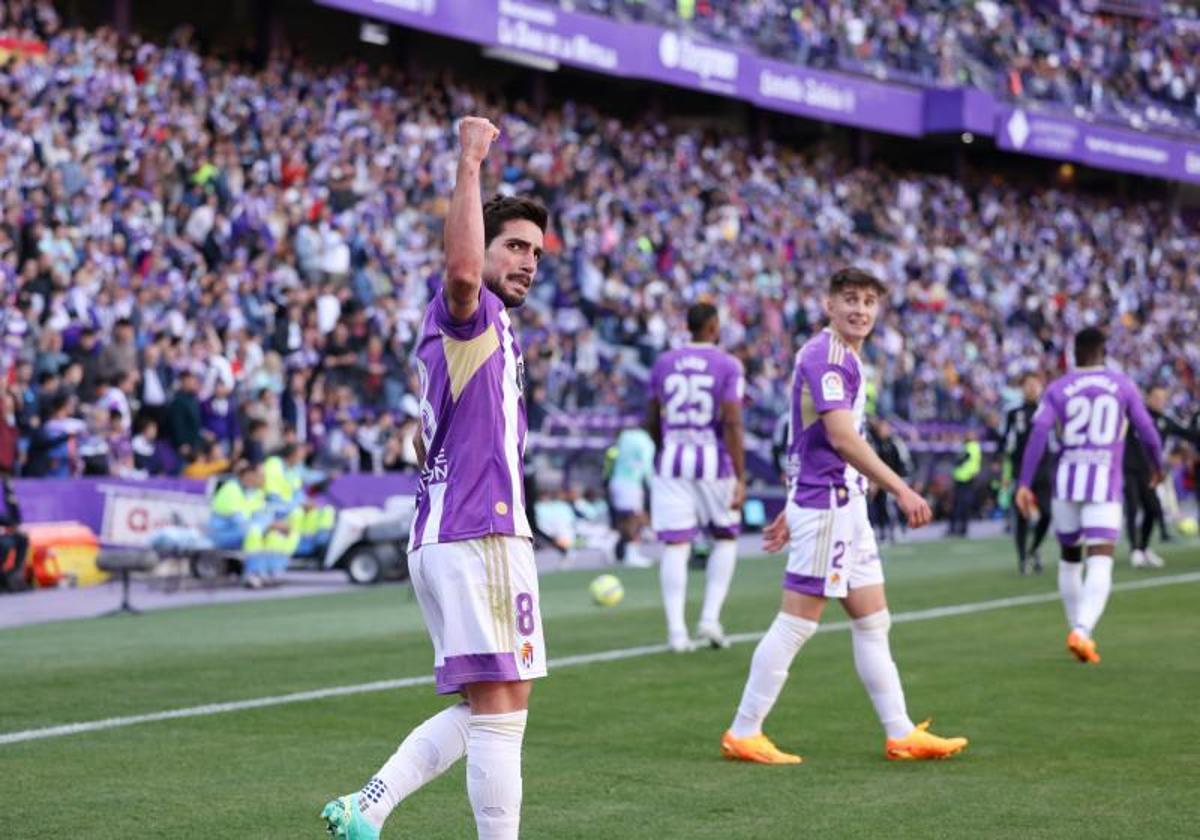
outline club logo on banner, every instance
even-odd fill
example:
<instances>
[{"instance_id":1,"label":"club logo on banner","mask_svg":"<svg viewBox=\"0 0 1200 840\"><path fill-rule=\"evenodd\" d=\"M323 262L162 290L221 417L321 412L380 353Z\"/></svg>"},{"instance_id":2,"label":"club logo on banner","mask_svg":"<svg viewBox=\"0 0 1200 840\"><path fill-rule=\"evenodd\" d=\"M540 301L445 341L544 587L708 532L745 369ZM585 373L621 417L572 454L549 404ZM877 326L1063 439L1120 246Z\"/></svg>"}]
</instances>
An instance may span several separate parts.
<instances>
[{"instance_id":1,"label":"club logo on banner","mask_svg":"<svg viewBox=\"0 0 1200 840\"><path fill-rule=\"evenodd\" d=\"M1013 146L1017 150L1023 149L1028 139L1030 132L1029 122L1023 110L1017 109L1013 113L1007 124L1006 129Z\"/></svg>"},{"instance_id":2,"label":"club logo on banner","mask_svg":"<svg viewBox=\"0 0 1200 840\"><path fill-rule=\"evenodd\" d=\"M661 33L658 44L658 59L663 68L693 74L698 77L703 88L735 93L739 69L739 56L737 52L704 45L669 30Z\"/></svg>"}]
</instances>

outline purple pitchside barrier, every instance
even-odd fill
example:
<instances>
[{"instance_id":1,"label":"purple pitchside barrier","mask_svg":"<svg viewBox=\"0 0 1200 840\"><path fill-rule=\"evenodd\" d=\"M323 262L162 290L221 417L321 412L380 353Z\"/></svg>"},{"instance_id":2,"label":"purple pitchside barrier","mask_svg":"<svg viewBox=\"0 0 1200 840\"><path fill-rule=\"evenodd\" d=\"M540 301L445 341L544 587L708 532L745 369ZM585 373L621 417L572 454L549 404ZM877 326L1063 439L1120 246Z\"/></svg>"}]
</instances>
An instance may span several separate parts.
<instances>
[{"instance_id":1,"label":"purple pitchside barrier","mask_svg":"<svg viewBox=\"0 0 1200 840\"><path fill-rule=\"evenodd\" d=\"M77 521L86 525L99 535L105 532L106 504L109 509L110 522L107 530L111 533L114 526L111 519L116 501L127 502L132 498L141 497L159 503L158 505L127 506L120 508L122 516L146 517L146 521L121 522L120 527L140 529L156 524L148 520L161 510L169 510L173 501L177 510L205 503L210 483L203 480L155 478L149 479L81 478L77 479L19 479L12 482L26 523ZM383 506L389 496L415 494L417 486L416 473L377 475L346 475L333 480L326 497L335 507ZM194 499L194 505L185 504Z\"/></svg>"},{"instance_id":2,"label":"purple pitchside barrier","mask_svg":"<svg viewBox=\"0 0 1200 840\"><path fill-rule=\"evenodd\" d=\"M708 43L675 31L643 24L623 23L530 0L314 0L320 4L392 23L489 46L510 49L608 75L650 80L745 100L775 111L914 138L932 133L969 131L982 136L996 135L997 145L1010 151L1079 162L1102 168L1200 183L1200 139L1194 142L1092 124L1069 117L1034 117L978 89L923 88L882 82L847 74L821 71L762 57L754 52ZM1155 3L1124 0L1124 5L1153 9ZM1014 113L1023 113L1028 134L1013 120Z\"/></svg>"}]
</instances>

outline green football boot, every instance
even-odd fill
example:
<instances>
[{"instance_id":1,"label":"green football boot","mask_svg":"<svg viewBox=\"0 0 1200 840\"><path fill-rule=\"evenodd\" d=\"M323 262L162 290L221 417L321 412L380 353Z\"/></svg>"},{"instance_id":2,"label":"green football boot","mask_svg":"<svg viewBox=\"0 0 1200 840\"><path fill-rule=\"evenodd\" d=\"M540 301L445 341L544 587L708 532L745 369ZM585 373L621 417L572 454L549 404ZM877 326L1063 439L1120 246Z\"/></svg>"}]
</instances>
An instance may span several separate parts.
<instances>
[{"instance_id":1,"label":"green football boot","mask_svg":"<svg viewBox=\"0 0 1200 840\"><path fill-rule=\"evenodd\" d=\"M330 836L344 840L378 840L380 831L370 824L361 812L358 803L358 792L342 796L329 802L322 811L320 816L326 823L327 830Z\"/></svg>"}]
</instances>

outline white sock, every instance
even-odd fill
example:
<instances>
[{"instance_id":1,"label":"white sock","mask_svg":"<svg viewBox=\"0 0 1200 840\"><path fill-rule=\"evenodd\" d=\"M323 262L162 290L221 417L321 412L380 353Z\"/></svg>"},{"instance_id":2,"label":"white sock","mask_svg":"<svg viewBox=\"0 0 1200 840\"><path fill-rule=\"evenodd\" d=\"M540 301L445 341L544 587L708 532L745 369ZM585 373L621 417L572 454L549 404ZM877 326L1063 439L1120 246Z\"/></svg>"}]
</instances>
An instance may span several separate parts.
<instances>
[{"instance_id":1,"label":"white sock","mask_svg":"<svg viewBox=\"0 0 1200 840\"><path fill-rule=\"evenodd\" d=\"M891 624L890 611L884 609L851 622L852 645L856 670L869 695L888 738L901 738L914 729L914 725L907 713L905 699L898 672L890 651L889 634Z\"/></svg>"},{"instance_id":2,"label":"white sock","mask_svg":"<svg viewBox=\"0 0 1200 840\"><path fill-rule=\"evenodd\" d=\"M687 544L672 544L666 546L661 559L660 578L669 639L687 639L685 617L687 575L687 567L691 546Z\"/></svg>"},{"instance_id":3,"label":"white sock","mask_svg":"<svg viewBox=\"0 0 1200 840\"><path fill-rule=\"evenodd\" d=\"M1113 557L1104 555L1093 555L1086 558L1087 571L1083 584L1074 628L1083 633L1086 637L1091 638L1095 627L1104 611L1112 583Z\"/></svg>"},{"instance_id":4,"label":"white sock","mask_svg":"<svg viewBox=\"0 0 1200 840\"><path fill-rule=\"evenodd\" d=\"M1083 587L1083 562L1069 562L1060 560L1058 567L1058 582L1060 594L1063 602L1068 627L1073 629L1076 624Z\"/></svg>"},{"instance_id":5,"label":"white sock","mask_svg":"<svg viewBox=\"0 0 1200 840\"><path fill-rule=\"evenodd\" d=\"M779 696L786 681L791 663L807 640L817 631L817 622L780 612L776 617L757 647L753 656L749 676L731 730L734 737L745 738L760 734L765 720Z\"/></svg>"},{"instance_id":6,"label":"white sock","mask_svg":"<svg viewBox=\"0 0 1200 840\"><path fill-rule=\"evenodd\" d=\"M412 793L445 771L464 755L467 748L469 709L464 702L450 707L424 722L412 731L379 771L360 791L359 802L364 817L377 828L381 827L394 808Z\"/></svg>"},{"instance_id":7,"label":"white sock","mask_svg":"<svg viewBox=\"0 0 1200 840\"><path fill-rule=\"evenodd\" d=\"M479 840L514 840L518 839L523 788L521 770L521 752L528 711L502 714L472 715L469 721L469 737L467 751L467 785L469 798L474 812Z\"/></svg>"},{"instance_id":8,"label":"white sock","mask_svg":"<svg viewBox=\"0 0 1200 840\"><path fill-rule=\"evenodd\" d=\"M721 610L728 593L734 573L737 557L737 540L720 540L715 543L707 563L705 595L700 620L701 624L719 624Z\"/></svg>"},{"instance_id":9,"label":"white sock","mask_svg":"<svg viewBox=\"0 0 1200 840\"><path fill-rule=\"evenodd\" d=\"M624 561L626 565L646 565L647 561L641 550L641 541L629 541L626 545L625 556Z\"/></svg>"}]
</instances>

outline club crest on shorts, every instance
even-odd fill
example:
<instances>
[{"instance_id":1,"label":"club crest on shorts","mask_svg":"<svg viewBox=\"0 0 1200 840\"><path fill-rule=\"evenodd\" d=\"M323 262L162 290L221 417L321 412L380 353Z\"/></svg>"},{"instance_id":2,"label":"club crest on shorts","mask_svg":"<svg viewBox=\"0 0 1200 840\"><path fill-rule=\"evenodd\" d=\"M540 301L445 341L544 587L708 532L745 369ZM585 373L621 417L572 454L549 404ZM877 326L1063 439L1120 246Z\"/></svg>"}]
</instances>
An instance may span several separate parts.
<instances>
[{"instance_id":1,"label":"club crest on shorts","mask_svg":"<svg viewBox=\"0 0 1200 840\"><path fill-rule=\"evenodd\" d=\"M528 668L532 667L534 659L534 646L528 641L524 641L519 649L521 661L524 668Z\"/></svg>"}]
</instances>

